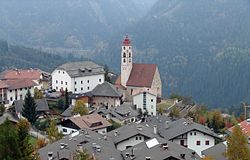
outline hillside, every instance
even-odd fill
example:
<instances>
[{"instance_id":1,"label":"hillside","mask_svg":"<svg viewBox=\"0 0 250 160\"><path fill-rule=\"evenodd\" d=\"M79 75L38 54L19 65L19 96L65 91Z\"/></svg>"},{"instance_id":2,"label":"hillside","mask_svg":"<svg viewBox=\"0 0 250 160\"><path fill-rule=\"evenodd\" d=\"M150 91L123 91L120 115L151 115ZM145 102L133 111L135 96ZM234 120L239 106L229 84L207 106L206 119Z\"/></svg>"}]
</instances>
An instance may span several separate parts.
<instances>
[{"instance_id":1,"label":"hillside","mask_svg":"<svg viewBox=\"0 0 250 160\"><path fill-rule=\"evenodd\" d=\"M171 0L167 1L163 0L159 0L152 8L146 16L136 23L129 26L123 32L116 35L110 43L108 50L102 53L103 58L111 54L110 64L114 64L114 66L119 66L120 48L120 40L125 33L129 33L132 38L135 49L135 57L137 62L157 63L160 68L162 79L164 83L164 90L165 96L175 92L184 95L191 95L197 101L213 107L222 107L237 104L244 100L250 101L250 97L248 80L250 76L248 73L249 56L250 36L250 18L250 2L246 0L240 0L236 1L232 0L202 0L198 1L194 0Z\"/></svg>"},{"instance_id":2,"label":"hillside","mask_svg":"<svg viewBox=\"0 0 250 160\"><path fill-rule=\"evenodd\" d=\"M5 41L0 40L0 72L6 69L11 68L26 68L24 69L31 68L38 68L42 70L50 72L59 65L68 61L77 60L73 57L68 55L68 58L64 58L60 56L56 55L49 54L38 50L21 46L14 45L10 45Z\"/></svg>"},{"instance_id":3,"label":"hillside","mask_svg":"<svg viewBox=\"0 0 250 160\"><path fill-rule=\"evenodd\" d=\"M88 51L97 48L102 48L113 33L123 30L128 24L132 24L138 19L146 14L156 0L149 0L145 1L141 0L129 0L125 1L121 0L76 0L43 0L29 1L9 0L9 1L0 1L0 39L5 39L12 43L15 43L27 46L49 48L49 49L58 47L60 49L83 49Z\"/></svg>"}]
</instances>

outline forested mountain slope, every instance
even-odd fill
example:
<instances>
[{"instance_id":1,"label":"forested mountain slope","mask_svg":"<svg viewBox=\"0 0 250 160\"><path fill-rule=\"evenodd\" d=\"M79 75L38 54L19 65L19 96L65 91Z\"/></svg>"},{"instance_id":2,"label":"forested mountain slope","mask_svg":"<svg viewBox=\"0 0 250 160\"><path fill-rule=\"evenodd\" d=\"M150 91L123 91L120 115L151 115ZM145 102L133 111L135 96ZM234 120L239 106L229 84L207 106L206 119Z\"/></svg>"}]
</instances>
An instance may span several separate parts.
<instances>
[{"instance_id":1,"label":"forested mountain slope","mask_svg":"<svg viewBox=\"0 0 250 160\"><path fill-rule=\"evenodd\" d=\"M250 101L250 87L249 82L250 77L249 73L250 55L249 51L250 45L250 1L244 0L185 0L159 0L153 7L147 15L138 22L127 27L123 33L117 34L109 44L107 51L102 53L104 57L111 54L111 58L106 60L112 61L115 66L119 66L120 50L120 45L121 41L116 41L121 38L125 33L129 33L133 40L135 51L134 57L138 62L157 63L159 66L164 84L164 91L165 95L175 92L184 95L193 96L196 101L212 106L221 107L237 104L244 100Z\"/></svg>"}]
</instances>

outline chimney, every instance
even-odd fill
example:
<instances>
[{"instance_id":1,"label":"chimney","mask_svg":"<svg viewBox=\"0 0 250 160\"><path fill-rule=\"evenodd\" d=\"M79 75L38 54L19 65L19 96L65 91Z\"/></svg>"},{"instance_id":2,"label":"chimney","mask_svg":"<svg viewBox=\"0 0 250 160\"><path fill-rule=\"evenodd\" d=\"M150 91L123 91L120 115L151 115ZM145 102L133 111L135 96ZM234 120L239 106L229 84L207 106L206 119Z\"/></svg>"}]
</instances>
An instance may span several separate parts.
<instances>
[{"instance_id":1,"label":"chimney","mask_svg":"<svg viewBox=\"0 0 250 160\"><path fill-rule=\"evenodd\" d=\"M48 160L52 160L53 158L53 152L48 152Z\"/></svg>"},{"instance_id":2,"label":"chimney","mask_svg":"<svg viewBox=\"0 0 250 160\"><path fill-rule=\"evenodd\" d=\"M162 148L165 150L169 149L168 148L168 144L167 143L163 143L165 144L162 144Z\"/></svg>"},{"instance_id":3,"label":"chimney","mask_svg":"<svg viewBox=\"0 0 250 160\"><path fill-rule=\"evenodd\" d=\"M127 153L129 152L125 153L125 157L128 158L129 157L129 153Z\"/></svg>"},{"instance_id":4,"label":"chimney","mask_svg":"<svg viewBox=\"0 0 250 160\"><path fill-rule=\"evenodd\" d=\"M180 154L180 157L183 159L185 159L185 154Z\"/></svg>"},{"instance_id":5,"label":"chimney","mask_svg":"<svg viewBox=\"0 0 250 160\"><path fill-rule=\"evenodd\" d=\"M169 127L169 122L167 121L165 121L165 129L168 129Z\"/></svg>"},{"instance_id":6,"label":"chimney","mask_svg":"<svg viewBox=\"0 0 250 160\"><path fill-rule=\"evenodd\" d=\"M153 129L154 134L157 134L157 125L155 125L154 124Z\"/></svg>"},{"instance_id":7,"label":"chimney","mask_svg":"<svg viewBox=\"0 0 250 160\"><path fill-rule=\"evenodd\" d=\"M64 144L65 143L60 143L60 149L63 149L65 147Z\"/></svg>"},{"instance_id":8,"label":"chimney","mask_svg":"<svg viewBox=\"0 0 250 160\"><path fill-rule=\"evenodd\" d=\"M114 136L117 136L118 135L118 131L114 131Z\"/></svg>"},{"instance_id":9,"label":"chimney","mask_svg":"<svg viewBox=\"0 0 250 160\"><path fill-rule=\"evenodd\" d=\"M96 150L97 152L101 152L101 146L97 145L96 146Z\"/></svg>"}]
</instances>

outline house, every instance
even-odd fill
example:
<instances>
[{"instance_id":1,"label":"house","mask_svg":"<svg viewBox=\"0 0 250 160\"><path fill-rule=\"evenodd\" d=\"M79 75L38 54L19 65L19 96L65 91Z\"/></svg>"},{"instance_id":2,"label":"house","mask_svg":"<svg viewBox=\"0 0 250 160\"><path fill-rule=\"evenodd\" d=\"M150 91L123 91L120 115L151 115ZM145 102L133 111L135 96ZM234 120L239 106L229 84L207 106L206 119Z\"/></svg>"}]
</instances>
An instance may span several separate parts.
<instances>
[{"instance_id":1,"label":"house","mask_svg":"<svg viewBox=\"0 0 250 160\"><path fill-rule=\"evenodd\" d=\"M113 108L111 108L107 109L106 107L102 107L94 112L109 120L110 119L116 122L117 123L122 124L126 124L134 122L138 121L137 120L138 114L137 110L133 109L133 105L132 104L128 102L124 102L123 104L117 107Z\"/></svg>"},{"instance_id":2,"label":"house","mask_svg":"<svg viewBox=\"0 0 250 160\"><path fill-rule=\"evenodd\" d=\"M250 119L247 119L237 124L240 126L240 127L243 133L247 136L249 140L248 140L250 143ZM232 132L235 126L234 126L230 128L227 130L230 132Z\"/></svg>"},{"instance_id":3,"label":"house","mask_svg":"<svg viewBox=\"0 0 250 160\"><path fill-rule=\"evenodd\" d=\"M18 123L18 119L14 117L11 113L7 112L5 113L1 116L0 117L0 125L2 125L7 119L13 124L17 124Z\"/></svg>"},{"instance_id":4,"label":"house","mask_svg":"<svg viewBox=\"0 0 250 160\"><path fill-rule=\"evenodd\" d=\"M155 89L157 92L157 97L161 99L162 91L162 84L159 71L157 65L155 64L143 64L133 63L133 58L132 45L131 41L127 35L123 41L121 55L121 74L119 78L117 79L116 84L118 86L122 86L126 88L126 98L127 100L131 100L133 93L134 89L142 88L147 87L145 88Z\"/></svg>"},{"instance_id":5,"label":"house","mask_svg":"<svg viewBox=\"0 0 250 160\"><path fill-rule=\"evenodd\" d=\"M35 99L35 102L37 106L36 109L36 111L40 116L46 114L46 112L49 112L49 107L46 99L44 98L40 99ZM19 119L23 116L22 115L23 106L25 102L24 100L16 100L15 102L14 100L14 104L16 115L17 115Z\"/></svg>"},{"instance_id":6,"label":"house","mask_svg":"<svg viewBox=\"0 0 250 160\"><path fill-rule=\"evenodd\" d=\"M120 106L122 102L122 99L123 95L118 88L117 88L113 85L108 82L103 82L105 83L99 84L93 89L93 90L89 92L89 96L91 97L91 102L93 106L105 106L109 108L112 107Z\"/></svg>"},{"instance_id":7,"label":"house","mask_svg":"<svg viewBox=\"0 0 250 160\"><path fill-rule=\"evenodd\" d=\"M124 160L129 160L133 159L138 160L200 160L201 158L192 150L184 147L172 142L166 140L162 138L156 137L158 138L153 138L146 141L140 143L121 152L124 158Z\"/></svg>"},{"instance_id":8,"label":"house","mask_svg":"<svg viewBox=\"0 0 250 160\"><path fill-rule=\"evenodd\" d=\"M227 146L227 142L226 141L224 142L219 143L214 146L207 149L203 151L202 150L202 155L204 156L211 157L216 160L228 160L228 158L227 158L225 153L226 153Z\"/></svg>"},{"instance_id":9,"label":"house","mask_svg":"<svg viewBox=\"0 0 250 160\"><path fill-rule=\"evenodd\" d=\"M0 80L6 80L29 79L34 81L37 85L35 87L39 89L48 89L50 85L49 83L50 81L50 73L45 72L38 69L9 69L11 70L6 70L1 73L0 74Z\"/></svg>"},{"instance_id":10,"label":"house","mask_svg":"<svg viewBox=\"0 0 250 160\"><path fill-rule=\"evenodd\" d=\"M77 93L85 93L93 90L98 84L102 84L104 81L104 68L101 66L91 61L84 61L80 62L72 62L64 64L56 68L52 73L52 89L54 89L57 91L65 91L67 87L68 92Z\"/></svg>"},{"instance_id":11,"label":"house","mask_svg":"<svg viewBox=\"0 0 250 160\"><path fill-rule=\"evenodd\" d=\"M155 117L148 117L146 120L145 125L148 125L152 127L156 126L158 134L165 139L186 147L193 150L198 154L201 156L201 152L215 145L215 141L220 139L217 134L207 127L200 124L196 123L191 120L186 120L188 119L183 118L173 121L169 121L163 116L159 116Z\"/></svg>"},{"instance_id":12,"label":"house","mask_svg":"<svg viewBox=\"0 0 250 160\"><path fill-rule=\"evenodd\" d=\"M34 87L38 84L33 81L34 80L28 79L15 79L11 80L0 80L0 104L4 104L7 107L11 106L15 100L22 100L24 99L26 95L28 90L30 91L31 95L34 95Z\"/></svg>"},{"instance_id":13,"label":"house","mask_svg":"<svg viewBox=\"0 0 250 160\"><path fill-rule=\"evenodd\" d=\"M155 137L157 137L157 134L154 134L152 129L151 128L140 125L138 125L133 123L121 127L117 129L110 132L108 132L107 136L111 138L117 150L122 151L126 150L127 149L140 143Z\"/></svg>"},{"instance_id":14,"label":"house","mask_svg":"<svg viewBox=\"0 0 250 160\"><path fill-rule=\"evenodd\" d=\"M106 119L99 115L94 113L94 114L87 115L74 117L71 117L65 120L64 120L57 125L59 132L63 133L65 135L70 134L84 128L94 131L95 131L98 133L103 134L107 133L107 128L112 125L106 120Z\"/></svg>"},{"instance_id":15,"label":"house","mask_svg":"<svg viewBox=\"0 0 250 160\"><path fill-rule=\"evenodd\" d=\"M149 89L145 88L140 88L142 89L137 89L132 96L133 101L133 105L134 105L136 109L141 109L142 113L147 113L147 114L152 116L156 116L156 111L157 97L155 93Z\"/></svg>"},{"instance_id":16,"label":"house","mask_svg":"<svg viewBox=\"0 0 250 160\"><path fill-rule=\"evenodd\" d=\"M114 144L110 142L109 138L106 136L104 136L93 131L86 129L82 129L82 130L75 132L70 135L66 136L59 140L53 143L49 144L42 148L38 150L38 155L41 160L72 160L77 151L87 150L88 154L94 159L101 160L123 160L123 159L119 151L116 150Z\"/></svg>"}]
</instances>

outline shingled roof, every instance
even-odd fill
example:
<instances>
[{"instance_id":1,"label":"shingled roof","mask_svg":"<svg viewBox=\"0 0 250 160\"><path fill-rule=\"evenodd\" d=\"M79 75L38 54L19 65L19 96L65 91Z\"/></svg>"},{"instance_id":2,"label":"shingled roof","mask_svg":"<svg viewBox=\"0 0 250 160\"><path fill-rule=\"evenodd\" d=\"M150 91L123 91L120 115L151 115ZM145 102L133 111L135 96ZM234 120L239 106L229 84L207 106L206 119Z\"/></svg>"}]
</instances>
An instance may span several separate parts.
<instances>
[{"instance_id":1,"label":"shingled roof","mask_svg":"<svg viewBox=\"0 0 250 160\"><path fill-rule=\"evenodd\" d=\"M74 77L91 76L89 75L104 74L105 72L103 67L91 61L83 61L79 62L72 62L66 63L56 68L58 70L64 70L68 73L70 77L74 78Z\"/></svg>"},{"instance_id":2,"label":"shingled roof","mask_svg":"<svg viewBox=\"0 0 250 160\"><path fill-rule=\"evenodd\" d=\"M14 89L25 88L26 86L26 88L35 86L38 84L33 81L34 80L28 79L13 79L11 80L0 80L0 88L7 88L11 90Z\"/></svg>"},{"instance_id":3,"label":"shingled roof","mask_svg":"<svg viewBox=\"0 0 250 160\"><path fill-rule=\"evenodd\" d=\"M37 106L36 109L36 111L40 112L49 111L49 107L46 99L44 98L40 99L36 99L35 102ZM24 100L17 100L13 102L15 103L14 104L16 112L17 112L21 113L23 108L24 102L25 104Z\"/></svg>"},{"instance_id":4,"label":"shingled roof","mask_svg":"<svg viewBox=\"0 0 250 160\"><path fill-rule=\"evenodd\" d=\"M99 84L91 91L91 95L94 96L98 96L113 97L121 97L122 95L122 93L113 85L108 82L105 81L104 83L100 84Z\"/></svg>"},{"instance_id":5,"label":"shingled roof","mask_svg":"<svg viewBox=\"0 0 250 160\"><path fill-rule=\"evenodd\" d=\"M126 86L143 87L151 87L154 77L157 67L157 65L155 64L138 64L134 63L132 67L132 69L128 80Z\"/></svg>"}]
</instances>

